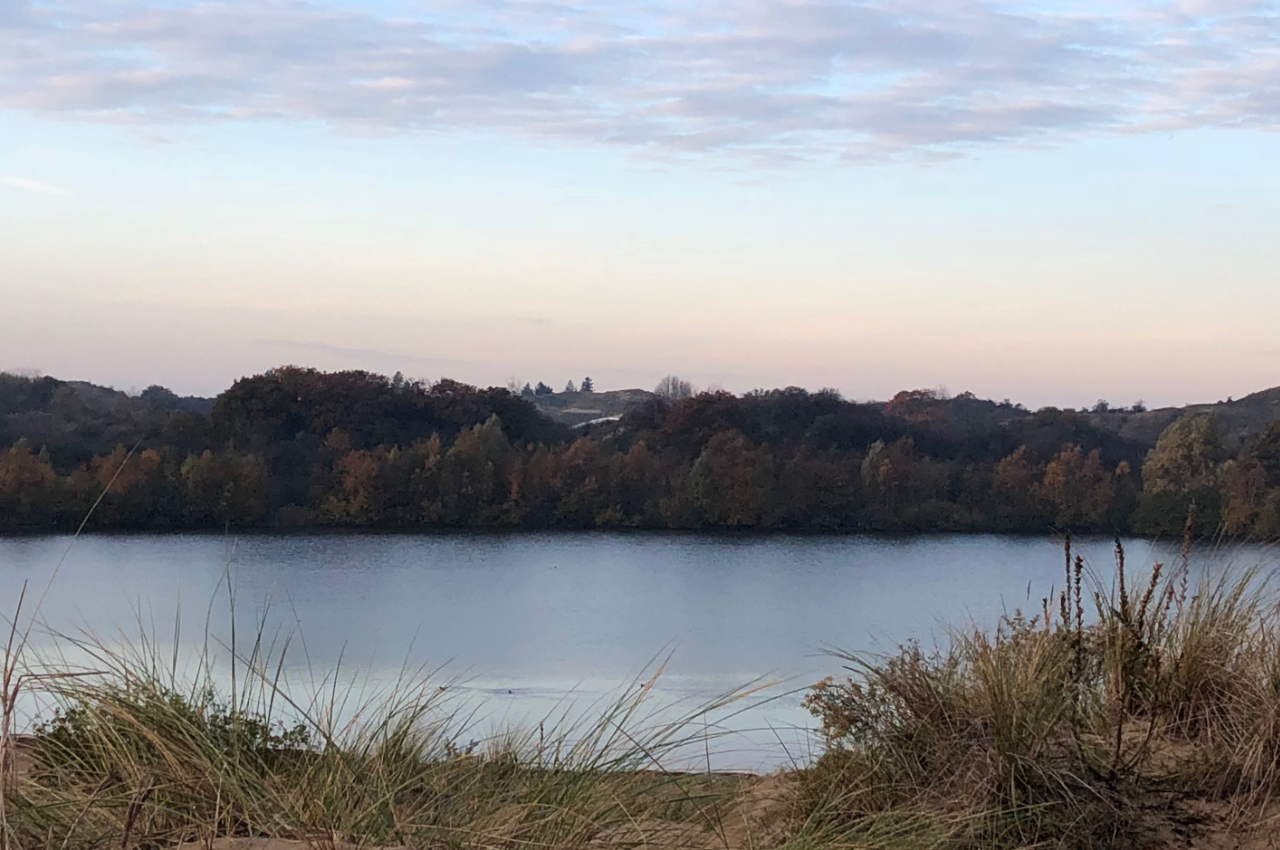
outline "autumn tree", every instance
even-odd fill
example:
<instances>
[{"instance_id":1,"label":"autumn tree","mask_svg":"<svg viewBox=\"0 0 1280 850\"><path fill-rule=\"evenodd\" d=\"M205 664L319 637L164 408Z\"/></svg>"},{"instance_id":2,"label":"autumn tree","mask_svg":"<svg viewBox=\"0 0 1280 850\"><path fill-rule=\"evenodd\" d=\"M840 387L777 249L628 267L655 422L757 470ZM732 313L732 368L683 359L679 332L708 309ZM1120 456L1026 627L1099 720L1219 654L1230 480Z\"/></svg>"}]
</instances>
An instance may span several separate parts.
<instances>
[{"instance_id":1,"label":"autumn tree","mask_svg":"<svg viewBox=\"0 0 1280 850\"><path fill-rule=\"evenodd\" d=\"M872 512L871 520L874 526L885 530L915 528L937 511L939 499L945 496L946 480L944 472L920 454L912 437L904 437L889 444L878 441L869 448L861 467L862 485Z\"/></svg>"},{"instance_id":2,"label":"autumn tree","mask_svg":"<svg viewBox=\"0 0 1280 850\"><path fill-rule=\"evenodd\" d=\"M1046 466L1042 486L1045 499L1054 509L1056 526L1063 529L1088 529L1097 530L1105 528L1114 491L1113 474L1103 466L1100 451L1096 448L1086 454L1080 447L1068 443Z\"/></svg>"},{"instance_id":3,"label":"autumn tree","mask_svg":"<svg viewBox=\"0 0 1280 850\"><path fill-rule=\"evenodd\" d=\"M1139 529L1148 533L1179 534L1193 506L1199 533L1208 533L1216 529L1221 515L1222 495L1219 489L1220 467L1226 456L1216 423L1209 414L1186 414L1167 427L1147 455L1142 471L1144 485L1136 522Z\"/></svg>"},{"instance_id":4,"label":"autumn tree","mask_svg":"<svg viewBox=\"0 0 1280 850\"><path fill-rule=\"evenodd\" d=\"M1040 485L1044 475L1044 467L1034 462L1027 447L1023 445L995 465L992 476L992 483L997 513L1002 526L1011 530L1023 530L1044 527L1048 520L1048 511L1043 499Z\"/></svg>"},{"instance_id":5,"label":"autumn tree","mask_svg":"<svg viewBox=\"0 0 1280 850\"><path fill-rule=\"evenodd\" d=\"M900 391L886 404L886 413L909 422L918 423L934 421L940 418L945 418L947 409L944 401L936 390L928 389Z\"/></svg>"},{"instance_id":6,"label":"autumn tree","mask_svg":"<svg viewBox=\"0 0 1280 850\"><path fill-rule=\"evenodd\" d=\"M1222 530L1227 536L1246 535L1254 531L1262 514L1268 503L1269 492L1265 466L1254 456L1246 454L1240 458L1225 461L1219 469L1218 478L1223 497L1222 516Z\"/></svg>"},{"instance_id":7,"label":"autumn tree","mask_svg":"<svg viewBox=\"0 0 1280 850\"><path fill-rule=\"evenodd\" d=\"M547 527L555 524L560 491L560 463L563 453L562 449L553 449L545 445L539 445L531 451L516 455L508 476L508 489L505 510L508 521L514 524L535 527Z\"/></svg>"},{"instance_id":8,"label":"autumn tree","mask_svg":"<svg viewBox=\"0 0 1280 850\"><path fill-rule=\"evenodd\" d=\"M775 511L776 476L773 459L766 449L756 446L740 432L726 431L715 435L707 445L692 466L687 481L692 500L700 514L702 522L715 526L736 526L757 527L771 525Z\"/></svg>"},{"instance_id":9,"label":"autumn tree","mask_svg":"<svg viewBox=\"0 0 1280 850\"><path fill-rule=\"evenodd\" d=\"M800 529L833 530L857 528L863 495L861 485L861 456L828 448L820 450L803 443L792 446L786 456L775 456L776 491L772 510L780 526Z\"/></svg>"},{"instance_id":10,"label":"autumn tree","mask_svg":"<svg viewBox=\"0 0 1280 850\"><path fill-rule=\"evenodd\" d=\"M660 514L659 504L666 494L665 479L659 457L651 451L645 441L641 440L634 443L622 458L620 471L617 478L616 499L625 524L632 525L652 525Z\"/></svg>"},{"instance_id":11,"label":"autumn tree","mask_svg":"<svg viewBox=\"0 0 1280 850\"><path fill-rule=\"evenodd\" d=\"M498 417L493 415L484 423L463 431L442 458L439 479L441 521L448 525L463 526L485 526L497 520L498 509L505 501L511 448Z\"/></svg>"},{"instance_id":12,"label":"autumn tree","mask_svg":"<svg viewBox=\"0 0 1280 850\"><path fill-rule=\"evenodd\" d=\"M379 447L373 450L350 450L341 455L334 465L335 480L329 493L320 508L322 518L327 522L342 525L373 525L384 519L378 485L381 470L387 463L391 450L386 447Z\"/></svg>"},{"instance_id":13,"label":"autumn tree","mask_svg":"<svg viewBox=\"0 0 1280 850\"><path fill-rule=\"evenodd\" d=\"M611 488L605 454L599 442L583 436L564 449L558 460L556 519L558 523L574 527L591 527L596 526L599 515L613 506L610 492Z\"/></svg>"},{"instance_id":14,"label":"autumn tree","mask_svg":"<svg viewBox=\"0 0 1280 850\"><path fill-rule=\"evenodd\" d=\"M268 471L259 458L229 450L216 453L209 451L187 458L180 468L180 479L187 516L196 525L219 527L225 525L242 528L260 526L266 519L269 480Z\"/></svg>"},{"instance_id":15,"label":"autumn tree","mask_svg":"<svg viewBox=\"0 0 1280 850\"><path fill-rule=\"evenodd\" d=\"M46 452L34 453L25 440L19 440L7 450L0 452L0 529L42 528L51 526L57 517L57 497L58 479Z\"/></svg>"},{"instance_id":16,"label":"autumn tree","mask_svg":"<svg viewBox=\"0 0 1280 850\"><path fill-rule=\"evenodd\" d=\"M1213 486L1216 482L1219 465L1226 457L1215 421L1209 414L1189 415L1179 418L1161 434L1155 446L1148 454L1143 467L1145 490L1152 493L1171 492L1185 493Z\"/></svg>"},{"instance_id":17,"label":"autumn tree","mask_svg":"<svg viewBox=\"0 0 1280 850\"><path fill-rule=\"evenodd\" d=\"M87 516L95 502L97 507L90 519L92 526L110 528L163 528L182 523L182 495L177 480L159 452L151 448L132 452L118 445L109 455L94 458L87 466L87 475L74 475L72 481L77 493L77 508Z\"/></svg>"}]
</instances>

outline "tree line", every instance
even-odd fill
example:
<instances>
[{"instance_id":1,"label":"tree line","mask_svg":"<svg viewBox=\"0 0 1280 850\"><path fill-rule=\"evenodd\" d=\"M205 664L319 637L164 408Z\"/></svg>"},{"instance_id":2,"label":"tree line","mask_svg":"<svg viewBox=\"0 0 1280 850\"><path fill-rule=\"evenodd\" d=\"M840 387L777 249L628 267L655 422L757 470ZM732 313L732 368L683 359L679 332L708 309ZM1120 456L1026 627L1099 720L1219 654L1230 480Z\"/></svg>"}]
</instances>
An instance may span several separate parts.
<instances>
[{"instance_id":1,"label":"tree line","mask_svg":"<svg viewBox=\"0 0 1280 850\"><path fill-rule=\"evenodd\" d=\"M73 530L93 507L89 528L127 530L333 528L620 528L899 532L1084 532L1180 534L1190 514L1198 532L1280 538L1280 419L1256 439L1229 450L1210 415L1182 417L1148 447L1096 426L1083 413L1050 408L1032 413L1014 405L920 391L903 392L886 404L850 402L834 392L792 388L737 395L721 392L656 397L614 421L579 432L550 421L517 392L444 381L429 384L359 372L329 373L289 366L238 381L208 406L155 388L110 408L75 403L66 383L0 375L0 530L7 532Z\"/></svg>"}]
</instances>

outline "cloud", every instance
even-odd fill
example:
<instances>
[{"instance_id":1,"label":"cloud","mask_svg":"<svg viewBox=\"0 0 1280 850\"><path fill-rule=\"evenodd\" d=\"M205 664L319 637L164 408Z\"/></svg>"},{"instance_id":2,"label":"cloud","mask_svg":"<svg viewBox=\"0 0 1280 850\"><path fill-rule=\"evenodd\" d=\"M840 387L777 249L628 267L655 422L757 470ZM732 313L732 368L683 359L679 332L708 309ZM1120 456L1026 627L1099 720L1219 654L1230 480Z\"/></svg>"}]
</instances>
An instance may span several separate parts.
<instances>
[{"instance_id":1,"label":"cloud","mask_svg":"<svg viewBox=\"0 0 1280 850\"><path fill-rule=\"evenodd\" d=\"M567 142L614 144L656 157L725 156L766 163L950 156L986 146L1058 144L1084 134L1152 132L1209 127L1276 129L1280 122L1280 24L1270 0L1179 0L1166 4L1124 0L1107 7L1081 2L1067 14L1010 0L579 0L561 3L512 0L405 2L420 13L395 19L370 12L374 4L257 0L153 3L146 0L66 0L58 5L11 0L0 13L0 106L68 118L147 125L244 120L322 121L340 129L424 132L478 131Z\"/></svg>"},{"instance_id":2,"label":"cloud","mask_svg":"<svg viewBox=\"0 0 1280 850\"><path fill-rule=\"evenodd\" d=\"M34 193L60 195L68 193L63 188L39 181L8 175L0 175L0 186L4 186Z\"/></svg>"}]
</instances>

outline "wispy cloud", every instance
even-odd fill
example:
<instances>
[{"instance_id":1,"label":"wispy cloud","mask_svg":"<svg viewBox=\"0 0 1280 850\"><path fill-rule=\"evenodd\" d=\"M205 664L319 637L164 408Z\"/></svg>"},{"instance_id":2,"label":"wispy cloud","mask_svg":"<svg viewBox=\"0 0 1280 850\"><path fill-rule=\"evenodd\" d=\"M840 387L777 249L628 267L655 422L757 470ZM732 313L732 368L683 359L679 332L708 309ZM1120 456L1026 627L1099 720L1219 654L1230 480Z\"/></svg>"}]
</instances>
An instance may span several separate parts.
<instances>
[{"instance_id":1,"label":"wispy cloud","mask_svg":"<svg viewBox=\"0 0 1280 850\"><path fill-rule=\"evenodd\" d=\"M1272 0L1121 0L1078 3L1067 14L1012 0L574 0L559 3L497 0L471 4L434 0L406 4L422 11L410 19L376 16L367 5L274 0L156 3L139 0L66 0L58 5L12 0L0 6L0 106L92 120L162 125L196 121L317 120L341 127L413 131L484 131L587 143L610 143L664 158L726 153L757 162L954 155L985 145L1055 144L1088 133L1132 133L1210 127L1280 127L1280 26Z\"/></svg>"},{"instance_id":2,"label":"wispy cloud","mask_svg":"<svg viewBox=\"0 0 1280 850\"><path fill-rule=\"evenodd\" d=\"M66 189L40 181L9 175L0 175L0 185L29 192L41 194L59 195L68 194Z\"/></svg>"}]
</instances>

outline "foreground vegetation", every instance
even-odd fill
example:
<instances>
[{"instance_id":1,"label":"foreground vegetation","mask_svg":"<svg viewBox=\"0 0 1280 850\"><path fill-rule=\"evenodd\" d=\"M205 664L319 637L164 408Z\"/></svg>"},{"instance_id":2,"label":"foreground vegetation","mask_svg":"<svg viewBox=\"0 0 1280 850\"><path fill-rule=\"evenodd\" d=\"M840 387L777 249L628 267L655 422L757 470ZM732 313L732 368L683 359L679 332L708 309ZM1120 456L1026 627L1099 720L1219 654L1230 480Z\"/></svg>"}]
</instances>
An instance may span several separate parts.
<instances>
[{"instance_id":1,"label":"foreground vegetation","mask_svg":"<svg viewBox=\"0 0 1280 850\"><path fill-rule=\"evenodd\" d=\"M448 380L427 384L357 372L332 373L287 367L239 381L215 400L181 399L158 387L134 397L52 379L0 375L0 531L72 531L96 503L88 528L113 530L335 528L386 529L461 528L734 528L821 531L1080 531L1177 535L1190 506L1196 505L1196 533L1280 538L1280 420L1267 424L1276 407L1256 403L1257 417L1221 431L1212 413L1189 413L1149 439L1128 425L1150 415L1139 412L1028 411L1006 402L905 391L886 404L849 402L835 393L791 389L746 394L705 393L683 398L652 397L615 421L576 432L546 418L529 401L504 389L479 389Z\"/></svg>"},{"instance_id":2,"label":"foreground vegetation","mask_svg":"<svg viewBox=\"0 0 1280 850\"><path fill-rule=\"evenodd\" d=\"M1011 612L992 630L962 629L938 652L910 644L888 658L847 657L849 679L824 681L810 690L805 702L820 722L826 747L815 761L766 778L670 771L671 759L691 743L705 744L704 711L729 711L742 693L675 720L645 712L653 680L639 681L599 712L460 745L476 731L440 685L407 678L379 695L341 688L330 678L300 701L287 685L280 657L259 634L232 667L230 691L218 692L210 653L186 677L149 642L124 650L79 640L74 648L95 672L61 662L24 666L9 643L5 694L37 687L49 702L42 723L5 756L3 847L35 848L232 846L230 839L273 839L269 846L464 848L947 848L1239 847L1263 840L1280 809L1280 605L1267 576L1256 571L1197 577L1184 559L1135 576L1118 545L1116 579L1103 583L1067 545L1063 590L1031 612Z\"/></svg>"},{"instance_id":3,"label":"foreground vegetation","mask_svg":"<svg viewBox=\"0 0 1280 850\"><path fill-rule=\"evenodd\" d=\"M812 769L800 772L797 810L841 837L892 826L904 839L878 846L1001 847L1236 847L1238 842L1269 835L1280 800L1280 614L1268 576L1253 571L1194 579L1186 561L1172 569L1160 564L1135 580L1127 571L1118 542L1116 583L1104 589L1067 550L1064 591L1031 616L1015 611L991 631L957 630L948 649L930 654L911 644L887 659L849 658L856 675L844 682L821 682L807 700L821 720L829 749Z\"/></svg>"}]
</instances>

